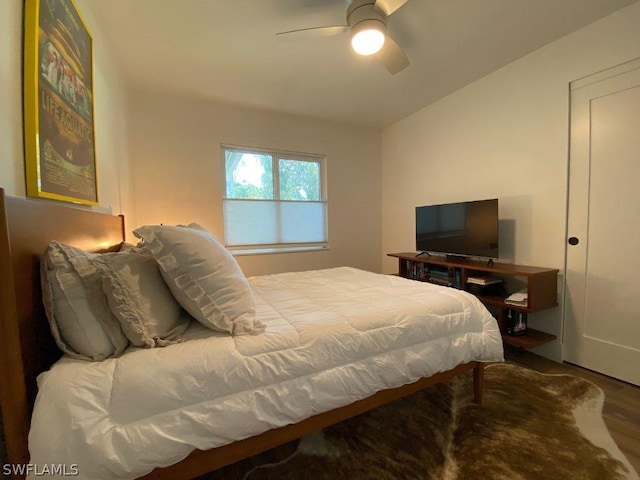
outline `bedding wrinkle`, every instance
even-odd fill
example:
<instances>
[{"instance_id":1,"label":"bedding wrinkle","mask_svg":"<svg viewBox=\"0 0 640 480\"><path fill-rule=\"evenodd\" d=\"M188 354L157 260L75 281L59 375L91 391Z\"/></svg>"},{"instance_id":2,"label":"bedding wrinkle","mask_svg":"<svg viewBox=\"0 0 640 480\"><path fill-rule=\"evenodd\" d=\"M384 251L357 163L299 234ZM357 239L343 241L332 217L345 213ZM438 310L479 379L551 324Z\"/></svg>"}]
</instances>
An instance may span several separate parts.
<instances>
[{"instance_id":1,"label":"bedding wrinkle","mask_svg":"<svg viewBox=\"0 0 640 480\"><path fill-rule=\"evenodd\" d=\"M303 349L324 352L329 357L335 356L340 359L340 350L349 350L357 353L358 349L368 349L372 346L364 344L363 339L355 340L347 329L354 329L354 325L348 321L340 309L323 307L323 302L318 300L310 291L305 290L303 294L289 301L289 307L277 310L277 313L288 318L297 318L297 322L291 324L298 333ZM255 344L257 340L241 337L236 339L236 343L240 352L247 356L256 354L254 350L249 354L247 350L243 350L244 346L249 343ZM360 314L371 319L371 312L365 312ZM314 283L307 284L312 290L318 288ZM314 324L318 325L310 332L307 327ZM333 289L335 294L339 294L340 290ZM257 302L258 307L266 302ZM263 343L259 348L264 349ZM253 296L260 298L260 294ZM368 309L375 311L375 307Z\"/></svg>"}]
</instances>

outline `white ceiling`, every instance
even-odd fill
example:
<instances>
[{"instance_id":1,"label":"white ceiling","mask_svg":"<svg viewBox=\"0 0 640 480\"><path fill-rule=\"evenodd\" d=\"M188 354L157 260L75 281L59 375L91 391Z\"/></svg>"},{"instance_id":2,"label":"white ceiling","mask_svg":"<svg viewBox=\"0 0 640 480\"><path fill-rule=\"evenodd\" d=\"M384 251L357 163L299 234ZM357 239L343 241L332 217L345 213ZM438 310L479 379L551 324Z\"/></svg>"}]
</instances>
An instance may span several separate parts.
<instances>
[{"instance_id":1,"label":"white ceiling","mask_svg":"<svg viewBox=\"0 0 640 480\"><path fill-rule=\"evenodd\" d=\"M277 42L274 33L296 29L345 23L346 0L90 0L89 5L121 66L128 82L145 89L169 91L205 99L378 128L383 128L524 55L621 8L637 0L411 0L390 17L389 34L404 48L412 64L397 75L391 75L373 58L359 57L350 50L348 34L289 43Z\"/></svg>"}]
</instances>

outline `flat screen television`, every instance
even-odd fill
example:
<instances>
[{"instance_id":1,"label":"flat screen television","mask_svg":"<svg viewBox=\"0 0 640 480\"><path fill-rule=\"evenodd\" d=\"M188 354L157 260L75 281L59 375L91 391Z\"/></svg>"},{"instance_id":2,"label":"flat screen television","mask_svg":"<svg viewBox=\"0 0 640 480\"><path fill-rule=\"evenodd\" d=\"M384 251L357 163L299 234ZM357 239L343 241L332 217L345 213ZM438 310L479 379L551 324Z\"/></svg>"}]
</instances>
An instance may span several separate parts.
<instances>
[{"instance_id":1,"label":"flat screen television","mask_svg":"<svg viewBox=\"0 0 640 480\"><path fill-rule=\"evenodd\" d=\"M498 199L483 200L416 207L416 250L421 252L447 254L451 256L493 258L498 258L499 249L498 234Z\"/></svg>"}]
</instances>

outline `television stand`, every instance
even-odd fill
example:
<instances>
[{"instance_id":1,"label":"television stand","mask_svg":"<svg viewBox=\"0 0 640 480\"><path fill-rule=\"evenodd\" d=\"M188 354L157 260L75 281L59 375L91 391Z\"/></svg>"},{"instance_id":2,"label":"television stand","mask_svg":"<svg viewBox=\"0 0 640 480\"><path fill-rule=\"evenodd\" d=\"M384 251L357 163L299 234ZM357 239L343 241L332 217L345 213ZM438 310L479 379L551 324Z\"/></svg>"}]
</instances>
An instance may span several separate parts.
<instances>
[{"instance_id":1,"label":"television stand","mask_svg":"<svg viewBox=\"0 0 640 480\"><path fill-rule=\"evenodd\" d=\"M429 257L431 257L431 254L427 251L422 251L420 252L415 256L419 257L425 255Z\"/></svg>"},{"instance_id":2,"label":"television stand","mask_svg":"<svg viewBox=\"0 0 640 480\"><path fill-rule=\"evenodd\" d=\"M496 295L475 295L483 304L497 311L495 315L502 333L503 342L524 349L533 348L557 339L554 335L528 328L526 334L521 336L511 336L506 334L505 323L505 311L509 309L526 313L533 313L557 306L557 279L559 270L486 261L473 260L465 258L433 255L428 258L411 253L389 253L388 256L398 258L399 276L406 278L449 286L467 291L467 278L473 276L494 275L506 279L517 277L525 280L528 300L526 305L514 305L504 303L508 294ZM430 270L449 272L446 276L438 275L431 279Z\"/></svg>"}]
</instances>

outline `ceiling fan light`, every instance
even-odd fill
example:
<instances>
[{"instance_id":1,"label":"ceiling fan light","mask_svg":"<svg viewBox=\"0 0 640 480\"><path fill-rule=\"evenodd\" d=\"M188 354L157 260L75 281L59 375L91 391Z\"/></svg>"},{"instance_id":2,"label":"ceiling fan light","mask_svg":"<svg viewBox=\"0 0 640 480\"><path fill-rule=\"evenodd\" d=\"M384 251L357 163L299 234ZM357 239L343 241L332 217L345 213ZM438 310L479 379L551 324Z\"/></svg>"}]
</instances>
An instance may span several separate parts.
<instances>
[{"instance_id":1,"label":"ceiling fan light","mask_svg":"<svg viewBox=\"0 0 640 480\"><path fill-rule=\"evenodd\" d=\"M376 21L365 21L357 25L352 31L352 35L351 42L353 50L357 53L365 56L375 54L381 49L385 42L384 25Z\"/></svg>"}]
</instances>

